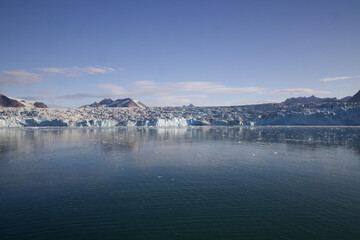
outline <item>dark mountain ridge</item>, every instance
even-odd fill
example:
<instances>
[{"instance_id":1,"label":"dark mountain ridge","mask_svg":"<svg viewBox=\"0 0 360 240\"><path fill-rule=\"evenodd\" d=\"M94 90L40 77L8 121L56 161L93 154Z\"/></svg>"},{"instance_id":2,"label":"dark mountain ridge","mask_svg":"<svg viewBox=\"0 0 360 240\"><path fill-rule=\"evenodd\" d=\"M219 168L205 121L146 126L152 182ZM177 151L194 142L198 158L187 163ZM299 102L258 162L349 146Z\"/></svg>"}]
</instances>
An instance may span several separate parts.
<instances>
[{"instance_id":1,"label":"dark mountain ridge","mask_svg":"<svg viewBox=\"0 0 360 240\"><path fill-rule=\"evenodd\" d=\"M41 102L38 102L30 101L22 99L18 99L10 98L2 94L0 94L0 106L3 107L28 107L33 108L31 107L40 108L47 108L49 107L45 104Z\"/></svg>"},{"instance_id":2,"label":"dark mountain ridge","mask_svg":"<svg viewBox=\"0 0 360 240\"><path fill-rule=\"evenodd\" d=\"M113 100L109 98L106 98L99 102L100 103L95 102L89 105L81 106L84 107L138 107L138 108L142 107L146 107L142 102L129 98L119 99Z\"/></svg>"},{"instance_id":3,"label":"dark mountain ridge","mask_svg":"<svg viewBox=\"0 0 360 240\"><path fill-rule=\"evenodd\" d=\"M360 102L360 90L348 101L351 102Z\"/></svg>"},{"instance_id":4,"label":"dark mountain ridge","mask_svg":"<svg viewBox=\"0 0 360 240\"><path fill-rule=\"evenodd\" d=\"M11 99L6 96L2 94L0 94L0 106L5 107L26 107L18 101L16 100Z\"/></svg>"},{"instance_id":5,"label":"dark mountain ridge","mask_svg":"<svg viewBox=\"0 0 360 240\"><path fill-rule=\"evenodd\" d=\"M287 104L295 104L299 103L303 104L308 103L312 103L329 102L347 102L353 97L349 96L339 99L335 98L337 97L329 98L320 98L313 96L309 96L311 97L303 97L289 98L287 99L282 103Z\"/></svg>"}]
</instances>

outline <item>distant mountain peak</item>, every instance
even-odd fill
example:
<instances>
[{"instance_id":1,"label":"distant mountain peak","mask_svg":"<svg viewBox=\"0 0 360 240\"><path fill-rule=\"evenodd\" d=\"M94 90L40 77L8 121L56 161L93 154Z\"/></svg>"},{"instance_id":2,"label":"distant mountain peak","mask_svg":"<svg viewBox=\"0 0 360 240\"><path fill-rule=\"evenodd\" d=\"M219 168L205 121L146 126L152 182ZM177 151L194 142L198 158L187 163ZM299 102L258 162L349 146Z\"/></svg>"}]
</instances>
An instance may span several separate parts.
<instances>
[{"instance_id":1,"label":"distant mountain peak","mask_svg":"<svg viewBox=\"0 0 360 240\"><path fill-rule=\"evenodd\" d=\"M351 98L349 101L350 102L360 102L360 90L352 97Z\"/></svg>"},{"instance_id":2,"label":"distant mountain peak","mask_svg":"<svg viewBox=\"0 0 360 240\"><path fill-rule=\"evenodd\" d=\"M101 105L105 105L110 104L114 101L113 100L109 98L106 98L104 99L97 104Z\"/></svg>"},{"instance_id":3,"label":"distant mountain peak","mask_svg":"<svg viewBox=\"0 0 360 240\"><path fill-rule=\"evenodd\" d=\"M143 103L137 100L130 98L119 99L113 100L109 98L106 98L99 102L100 103L94 102L93 104L82 106L83 107L135 107L137 108L146 107Z\"/></svg>"}]
</instances>

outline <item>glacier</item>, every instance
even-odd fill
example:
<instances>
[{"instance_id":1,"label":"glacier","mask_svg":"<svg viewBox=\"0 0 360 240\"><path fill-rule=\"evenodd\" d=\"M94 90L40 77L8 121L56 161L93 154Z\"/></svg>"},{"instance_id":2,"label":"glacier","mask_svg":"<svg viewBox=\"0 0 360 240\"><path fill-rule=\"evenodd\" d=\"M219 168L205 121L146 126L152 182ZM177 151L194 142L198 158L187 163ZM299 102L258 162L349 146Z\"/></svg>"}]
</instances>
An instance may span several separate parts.
<instances>
[{"instance_id":1,"label":"glacier","mask_svg":"<svg viewBox=\"0 0 360 240\"><path fill-rule=\"evenodd\" d=\"M273 104L248 105L240 106L208 107L162 107L128 108L121 107L111 108L77 108L67 109L45 108L0 108L0 127L106 127L125 126L129 127L136 126L178 127L185 126L253 126L276 125L351 125L355 126L360 125L360 103L320 103L298 104L287 105L279 103Z\"/></svg>"}]
</instances>

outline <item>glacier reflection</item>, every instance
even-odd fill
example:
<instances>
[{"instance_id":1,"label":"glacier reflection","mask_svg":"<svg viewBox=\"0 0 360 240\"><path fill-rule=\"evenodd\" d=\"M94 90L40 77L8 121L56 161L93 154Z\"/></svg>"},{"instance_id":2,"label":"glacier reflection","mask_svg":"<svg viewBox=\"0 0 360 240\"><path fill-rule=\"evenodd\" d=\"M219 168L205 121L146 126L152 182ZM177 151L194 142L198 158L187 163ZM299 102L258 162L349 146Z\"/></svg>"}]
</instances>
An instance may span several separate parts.
<instances>
[{"instance_id":1,"label":"glacier reflection","mask_svg":"<svg viewBox=\"0 0 360 240\"><path fill-rule=\"evenodd\" d=\"M354 127L207 127L159 128L137 127L129 128L126 127L122 128L88 128L84 129L78 128L56 128L24 129L0 129L0 153L15 151L22 151L27 152L37 149L51 148L54 144L58 147L62 145L66 146L79 147L89 145L101 146L102 151L119 151L123 152L136 150L149 143L164 144L189 143L198 143L212 141L223 141L237 143L256 143L279 144L285 144L289 147L308 149L315 149L319 147L330 147L335 146L354 150L360 155L360 128Z\"/></svg>"}]
</instances>

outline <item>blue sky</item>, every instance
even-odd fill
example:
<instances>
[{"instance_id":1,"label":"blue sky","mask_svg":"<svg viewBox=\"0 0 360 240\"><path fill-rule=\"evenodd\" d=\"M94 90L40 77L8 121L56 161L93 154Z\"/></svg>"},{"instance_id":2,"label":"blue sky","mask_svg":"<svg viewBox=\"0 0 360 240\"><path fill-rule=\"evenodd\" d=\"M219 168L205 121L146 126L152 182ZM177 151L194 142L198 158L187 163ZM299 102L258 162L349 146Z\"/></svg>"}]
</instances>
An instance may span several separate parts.
<instances>
[{"instance_id":1,"label":"blue sky","mask_svg":"<svg viewBox=\"0 0 360 240\"><path fill-rule=\"evenodd\" d=\"M258 0L246 1L174 1L170 0L164 1L26 1L0 0L0 93L10 96L42 101L53 107L76 107L98 101L106 97L117 98L133 97L150 106L212 105L233 105L278 102L290 97L306 96L333 97L342 97L355 94L360 88L360 0L322 1L262 1Z\"/></svg>"}]
</instances>

